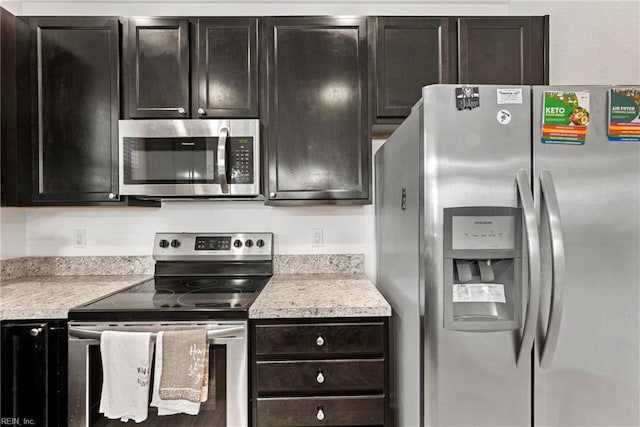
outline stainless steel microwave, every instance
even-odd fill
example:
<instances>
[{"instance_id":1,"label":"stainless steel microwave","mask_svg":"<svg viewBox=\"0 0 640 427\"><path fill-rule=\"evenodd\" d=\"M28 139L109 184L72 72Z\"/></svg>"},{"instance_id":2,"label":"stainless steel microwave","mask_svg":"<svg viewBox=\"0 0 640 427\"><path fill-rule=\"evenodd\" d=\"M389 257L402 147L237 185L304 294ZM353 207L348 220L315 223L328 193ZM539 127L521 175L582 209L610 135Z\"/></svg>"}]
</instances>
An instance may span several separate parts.
<instances>
[{"instance_id":1,"label":"stainless steel microwave","mask_svg":"<svg viewBox=\"0 0 640 427\"><path fill-rule=\"evenodd\" d=\"M119 182L120 194L154 198L188 197L222 197L255 196L260 194L260 128L258 119L206 120L119 120Z\"/></svg>"}]
</instances>

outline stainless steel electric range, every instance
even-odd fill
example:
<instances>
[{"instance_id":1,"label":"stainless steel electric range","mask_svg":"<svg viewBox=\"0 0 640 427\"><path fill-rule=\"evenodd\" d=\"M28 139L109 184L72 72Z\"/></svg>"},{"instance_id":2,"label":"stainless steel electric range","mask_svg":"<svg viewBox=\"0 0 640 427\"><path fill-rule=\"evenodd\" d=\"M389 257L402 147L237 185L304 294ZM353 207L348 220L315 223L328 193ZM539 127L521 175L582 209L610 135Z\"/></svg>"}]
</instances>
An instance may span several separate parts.
<instances>
[{"instance_id":1,"label":"stainless steel electric range","mask_svg":"<svg viewBox=\"0 0 640 427\"><path fill-rule=\"evenodd\" d=\"M202 405L197 421L216 426L248 426L248 398L247 329L248 309L273 274L273 237L271 233L157 233L154 243L153 257L156 262L154 277L142 283L69 310L69 421L71 426L119 425L119 421L108 420L98 413L99 392L101 385L101 369L99 345L101 333L107 330L158 332L164 330L207 328L210 345L210 383L212 400ZM150 410L148 423L164 422L171 424L187 422L180 417L188 417L190 423L194 422L193 416L181 415L158 417Z\"/></svg>"}]
</instances>

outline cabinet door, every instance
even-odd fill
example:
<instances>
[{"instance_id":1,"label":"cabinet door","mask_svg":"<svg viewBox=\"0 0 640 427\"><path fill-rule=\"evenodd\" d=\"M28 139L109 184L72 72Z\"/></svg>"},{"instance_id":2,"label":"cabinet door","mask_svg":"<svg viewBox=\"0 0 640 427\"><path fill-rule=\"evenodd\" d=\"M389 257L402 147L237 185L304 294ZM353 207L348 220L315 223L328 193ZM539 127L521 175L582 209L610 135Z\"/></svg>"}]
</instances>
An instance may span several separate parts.
<instances>
[{"instance_id":1,"label":"cabinet door","mask_svg":"<svg viewBox=\"0 0 640 427\"><path fill-rule=\"evenodd\" d=\"M19 419L22 424L27 420L32 425L41 426L56 425L50 418L47 410L49 393L48 374L47 342L48 328L46 323L28 323L24 324L3 324L1 330L1 361L2 369L1 394L2 398L1 405L2 419Z\"/></svg>"},{"instance_id":2,"label":"cabinet door","mask_svg":"<svg viewBox=\"0 0 640 427\"><path fill-rule=\"evenodd\" d=\"M485 18L458 18L458 38L459 42L458 61L460 83L525 85L530 84L548 84L548 64L546 35L548 31L547 17L489 17Z\"/></svg>"},{"instance_id":3,"label":"cabinet door","mask_svg":"<svg viewBox=\"0 0 640 427\"><path fill-rule=\"evenodd\" d=\"M197 52L197 66L194 71L194 100L193 109L199 117L248 118L258 118L258 54L257 50L258 36L257 26L259 21L255 18L209 18L207 19L198 19Z\"/></svg>"},{"instance_id":4,"label":"cabinet door","mask_svg":"<svg viewBox=\"0 0 640 427\"><path fill-rule=\"evenodd\" d=\"M115 201L118 189L117 130L119 114L119 93L118 80L119 60L118 23L116 19L80 18L40 18L31 20L32 50L32 86L35 90L32 111L36 124L32 149L32 199L34 203L62 203Z\"/></svg>"},{"instance_id":5,"label":"cabinet door","mask_svg":"<svg viewBox=\"0 0 640 427\"><path fill-rule=\"evenodd\" d=\"M142 19L129 19L127 27L124 58L126 63L125 72L127 79L128 118L189 118L189 21L185 19L140 18Z\"/></svg>"},{"instance_id":6,"label":"cabinet door","mask_svg":"<svg viewBox=\"0 0 640 427\"><path fill-rule=\"evenodd\" d=\"M428 17L413 18L403 17L381 17L375 18L374 49L374 68L375 76L374 87L376 91L375 105L377 122L384 122L386 118L404 118L408 116L412 107L422 96L421 87L432 84L455 82L455 73L452 69L451 50L455 48L454 21L451 26L448 18Z\"/></svg>"},{"instance_id":7,"label":"cabinet door","mask_svg":"<svg viewBox=\"0 0 640 427\"><path fill-rule=\"evenodd\" d=\"M305 17L301 18L272 18L267 20L267 50L269 111L265 124L267 132L268 180L268 203L284 200L311 201L344 201L370 203L370 128L367 97L367 39L365 18Z\"/></svg>"}]
</instances>

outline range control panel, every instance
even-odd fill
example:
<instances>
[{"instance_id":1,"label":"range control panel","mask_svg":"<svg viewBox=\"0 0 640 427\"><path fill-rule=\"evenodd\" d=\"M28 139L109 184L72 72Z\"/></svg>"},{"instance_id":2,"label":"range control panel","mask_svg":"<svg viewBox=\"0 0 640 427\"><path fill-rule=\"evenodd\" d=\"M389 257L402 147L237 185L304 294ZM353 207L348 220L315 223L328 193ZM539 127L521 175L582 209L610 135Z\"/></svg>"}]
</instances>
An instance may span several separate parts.
<instances>
[{"instance_id":1,"label":"range control panel","mask_svg":"<svg viewBox=\"0 0 640 427\"><path fill-rule=\"evenodd\" d=\"M271 260L273 253L273 233L157 233L154 240L153 259L158 260L173 260L177 261L190 260L219 260L223 259L236 260Z\"/></svg>"}]
</instances>

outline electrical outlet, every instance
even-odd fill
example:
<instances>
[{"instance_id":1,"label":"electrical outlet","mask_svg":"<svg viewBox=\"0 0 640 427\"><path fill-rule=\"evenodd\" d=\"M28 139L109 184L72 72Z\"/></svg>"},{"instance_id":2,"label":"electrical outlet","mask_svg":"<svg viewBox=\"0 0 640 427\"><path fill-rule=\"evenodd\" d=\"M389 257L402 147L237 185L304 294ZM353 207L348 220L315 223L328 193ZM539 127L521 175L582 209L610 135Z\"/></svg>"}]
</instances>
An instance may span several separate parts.
<instances>
[{"instance_id":1,"label":"electrical outlet","mask_svg":"<svg viewBox=\"0 0 640 427\"><path fill-rule=\"evenodd\" d=\"M74 229L72 235L73 247L76 248L85 248L86 246L86 230L84 229Z\"/></svg>"},{"instance_id":2,"label":"electrical outlet","mask_svg":"<svg viewBox=\"0 0 640 427\"><path fill-rule=\"evenodd\" d=\"M323 245L323 229L321 228L312 228L312 246L315 247L322 247Z\"/></svg>"}]
</instances>

